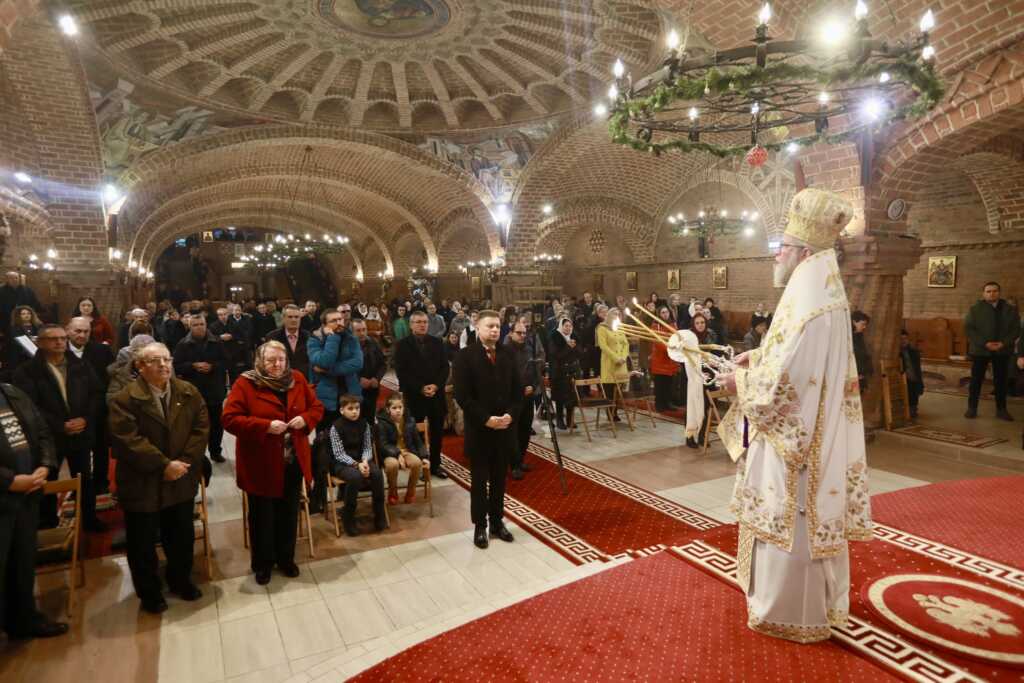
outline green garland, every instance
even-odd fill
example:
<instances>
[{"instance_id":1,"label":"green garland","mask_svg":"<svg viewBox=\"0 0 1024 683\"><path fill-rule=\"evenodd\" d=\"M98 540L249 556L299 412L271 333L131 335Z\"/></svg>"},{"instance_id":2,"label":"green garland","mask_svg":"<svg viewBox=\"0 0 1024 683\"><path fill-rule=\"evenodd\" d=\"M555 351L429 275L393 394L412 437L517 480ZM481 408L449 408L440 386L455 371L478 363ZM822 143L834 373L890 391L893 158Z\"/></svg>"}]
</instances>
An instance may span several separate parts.
<instances>
[{"instance_id":1,"label":"green garland","mask_svg":"<svg viewBox=\"0 0 1024 683\"><path fill-rule=\"evenodd\" d=\"M669 150L688 152L703 151L718 157L725 157L746 154L750 146L725 146L682 139L658 143L629 134L629 122L638 117L648 119L674 101L696 101L707 95L732 94L753 99L758 86L789 80L814 81L825 89L838 84L877 79L882 72L888 72L896 79L906 81L917 94L915 101L895 110L876 124L857 126L836 134L823 133L779 142L760 143L766 150L777 151L791 144L809 146L819 142L834 144L851 140L867 129L878 129L894 119L919 117L935 107L944 95L945 87L930 67L906 57L889 62L846 66L824 71L811 66L801 66L780 62L762 68L752 65L723 69L711 68L703 78L677 78L673 84L662 83L646 98L619 101L613 109L608 126L613 142L658 155Z\"/></svg>"}]
</instances>

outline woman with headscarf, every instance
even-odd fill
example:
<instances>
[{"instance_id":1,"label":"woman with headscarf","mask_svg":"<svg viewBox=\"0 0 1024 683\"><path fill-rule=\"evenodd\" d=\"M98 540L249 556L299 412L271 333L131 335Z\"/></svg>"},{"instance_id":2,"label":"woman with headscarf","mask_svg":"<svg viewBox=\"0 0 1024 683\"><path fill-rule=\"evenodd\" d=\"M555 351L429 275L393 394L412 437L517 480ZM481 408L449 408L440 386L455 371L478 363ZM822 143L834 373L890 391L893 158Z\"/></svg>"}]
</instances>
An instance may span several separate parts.
<instances>
[{"instance_id":1,"label":"woman with headscarf","mask_svg":"<svg viewBox=\"0 0 1024 683\"><path fill-rule=\"evenodd\" d=\"M686 373L686 443L688 447L696 449L703 440L706 424L704 419L708 402L704 382L705 375L698 363L688 363L684 364ZM699 345L710 344L718 344L719 340L714 331L709 328L707 319L704 313L696 311L691 320L691 331L696 335Z\"/></svg>"},{"instance_id":2,"label":"woman with headscarf","mask_svg":"<svg viewBox=\"0 0 1024 683\"><path fill-rule=\"evenodd\" d=\"M222 413L222 425L226 431L236 436L236 469L238 486L248 495L251 566L259 585L268 584L274 563L286 576L294 578L300 574L294 559L301 479L312 482L311 452L308 437L324 414L324 408L303 375L289 366L286 348L279 342L270 340L257 349L254 369L242 373L231 389Z\"/></svg>"},{"instance_id":3,"label":"woman with headscarf","mask_svg":"<svg viewBox=\"0 0 1024 683\"><path fill-rule=\"evenodd\" d=\"M114 345L116 341L115 333L111 324L100 312L94 301L91 297L82 297L78 302L71 317L83 317L90 321L90 340L110 346Z\"/></svg>"},{"instance_id":4,"label":"woman with headscarf","mask_svg":"<svg viewBox=\"0 0 1024 683\"><path fill-rule=\"evenodd\" d=\"M576 400L573 382L582 376L580 364L582 350L578 338L573 330L573 321L564 315L559 322L555 331L550 338L549 360L550 366L551 397L556 407L557 428L563 430L574 424L573 416Z\"/></svg>"},{"instance_id":5,"label":"woman with headscarf","mask_svg":"<svg viewBox=\"0 0 1024 683\"><path fill-rule=\"evenodd\" d=\"M650 371L653 379L655 396L655 410L659 412L668 412L671 408L671 395L673 378L678 371L679 365L669 357L666 345L659 343L651 343L650 360ZM671 319L671 312L668 306L663 305L658 310L658 317L661 322L652 324L651 328L666 338L676 331Z\"/></svg>"},{"instance_id":6,"label":"woman with headscarf","mask_svg":"<svg viewBox=\"0 0 1024 683\"><path fill-rule=\"evenodd\" d=\"M600 377L607 397L613 400L615 396L615 390L617 385L628 383L629 379L628 359L629 355L629 342L625 333L618 328L617 323L620 319L620 311L614 307L608 309L603 321L596 328L596 343L600 351ZM618 415L618 405L612 409L612 420L618 422L622 420Z\"/></svg>"}]
</instances>

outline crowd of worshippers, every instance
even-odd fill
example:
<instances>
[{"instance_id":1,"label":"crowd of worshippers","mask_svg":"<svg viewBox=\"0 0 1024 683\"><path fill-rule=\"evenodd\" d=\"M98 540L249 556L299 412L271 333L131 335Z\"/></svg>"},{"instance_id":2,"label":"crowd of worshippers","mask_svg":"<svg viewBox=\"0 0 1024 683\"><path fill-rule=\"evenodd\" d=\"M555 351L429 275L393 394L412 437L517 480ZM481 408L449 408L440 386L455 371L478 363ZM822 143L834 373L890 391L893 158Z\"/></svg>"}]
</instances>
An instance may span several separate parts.
<instances>
[{"instance_id":1,"label":"crowd of worshippers","mask_svg":"<svg viewBox=\"0 0 1024 683\"><path fill-rule=\"evenodd\" d=\"M329 482L338 483L345 534L360 534L355 504L360 490L372 491L372 527L379 532L387 525L386 506L414 503L420 477L446 478L440 450L445 431L465 432L472 466L474 543L487 547L486 520L490 518L492 537L513 540L501 521L504 478L522 479L529 470L525 457L541 396L549 387L556 430L572 429L579 391L574 380L597 377L608 395L637 381L651 383L657 411L668 412L706 400L702 378L691 381L660 343L630 341L616 324L633 304L621 295L610 301L591 293L553 298L541 307L491 309L490 302L404 299L323 307L311 300L301 306L272 300L218 303L209 301L157 302L130 308L121 321L107 320L93 297L82 297L62 324L42 323L40 302L15 272L0 287L0 316L9 321L0 352L0 417L5 441L0 451L0 606L3 628L11 638L59 636L68 627L39 613L33 598L36 530L60 523L55 497L39 495L45 481L56 479L65 461L71 476L81 476L81 516L86 533L107 531L96 512L96 495L110 492L124 513L128 566L143 610L157 614L166 609L155 544L165 548L167 589L188 601L202 596L192 579L194 506L201 480L207 484L221 461L223 432L234 434L237 486L247 494L252 570L259 584L267 584L275 567L288 578L300 574L294 556L301 485L308 481L311 513L325 511ZM729 339L725 317L713 300L651 294L642 304L665 333L689 328L702 344L730 344L744 350L759 347L769 331L773 314L758 304L743 340ZM1020 319L990 284L971 313L972 346L984 346L993 365L1005 355L1024 365L1020 342L998 343ZM470 453L469 440L484 425L501 433L501 472ZM872 365L865 337L870 318L857 310L852 315L855 352L862 388L870 382ZM903 336L901 349L915 413L921 380L920 357ZM382 380L393 369L399 387L382 401ZM485 390L500 379L517 395L510 398ZM687 445L695 448L703 436L687 426ZM484 403L509 414L476 415ZM475 443L499 443L498 435L486 431ZM399 472L408 476L404 494L399 492ZM426 443L416 424L427 423ZM461 352L481 348L480 359ZM458 358L464 358L460 389Z\"/></svg>"}]
</instances>

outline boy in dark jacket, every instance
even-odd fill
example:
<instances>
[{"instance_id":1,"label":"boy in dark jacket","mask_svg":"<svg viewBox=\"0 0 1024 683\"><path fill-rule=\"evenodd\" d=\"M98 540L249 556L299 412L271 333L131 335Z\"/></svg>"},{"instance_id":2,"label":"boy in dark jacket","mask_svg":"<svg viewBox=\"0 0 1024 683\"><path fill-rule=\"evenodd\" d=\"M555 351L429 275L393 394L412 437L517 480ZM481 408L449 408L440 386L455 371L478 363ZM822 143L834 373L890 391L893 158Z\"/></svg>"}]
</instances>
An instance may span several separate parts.
<instances>
[{"instance_id":1,"label":"boy in dark jacket","mask_svg":"<svg viewBox=\"0 0 1024 683\"><path fill-rule=\"evenodd\" d=\"M902 368L907 383L910 418L917 419L919 398L924 391L923 376L920 352L910 342L909 334L906 330L902 330L900 336L900 356Z\"/></svg>"},{"instance_id":2,"label":"boy in dark jacket","mask_svg":"<svg viewBox=\"0 0 1024 683\"><path fill-rule=\"evenodd\" d=\"M398 504L397 487L398 470L408 468L409 474L404 503L414 503L416 486L419 481L423 461L427 459L427 453L412 416L406 414L403 397L399 394L392 394L378 415L378 430L380 442L381 454L384 458L385 473L388 483L388 504L394 505Z\"/></svg>"},{"instance_id":3,"label":"boy in dark jacket","mask_svg":"<svg viewBox=\"0 0 1024 683\"><path fill-rule=\"evenodd\" d=\"M372 435L370 427L360 415L360 398L346 394L339 400L341 417L335 421L329 431L330 466L333 475L345 482L344 493L343 523L347 536L357 536L359 532L355 522L355 513L358 494L367 481L370 485L373 501L375 527L378 532L385 528L383 477L379 467L373 460Z\"/></svg>"}]
</instances>

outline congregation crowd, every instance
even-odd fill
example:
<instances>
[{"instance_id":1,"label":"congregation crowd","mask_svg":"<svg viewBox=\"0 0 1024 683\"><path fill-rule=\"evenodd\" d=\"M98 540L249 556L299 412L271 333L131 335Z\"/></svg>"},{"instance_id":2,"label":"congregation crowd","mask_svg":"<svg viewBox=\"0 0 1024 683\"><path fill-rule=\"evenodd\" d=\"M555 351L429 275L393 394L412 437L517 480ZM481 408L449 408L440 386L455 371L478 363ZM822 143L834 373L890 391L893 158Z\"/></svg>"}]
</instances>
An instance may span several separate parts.
<instances>
[{"instance_id":1,"label":"congregation crowd","mask_svg":"<svg viewBox=\"0 0 1024 683\"><path fill-rule=\"evenodd\" d=\"M446 477L440 448L446 430L464 434L471 467L471 513L477 546L487 547L488 537L513 540L502 521L506 475L519 481L530 470L525 458L536 413L552 402L550 419L558 431L574 428L581 379L592 378L607 396L650 391L660 413L706 401L702 378L688 377L663 344L629 339L619 326L638 305L647 309L652 328L667 333L689 328L702 344L757 348L768 334L773 314L758 304L743 340L730 338L725 316L713 300L651 294L644 302L583 293L524 308L420 299L344 303L335 307L264 300L258 302L162 301L131 308L121 321L107 320L92 297L82 298L64 324L43 323L36 295L12 272L0 290L0 319L11 321L4 337L0 413L4 442L0 459L0 566L3 626L10 637L57 636L68 628L38 613L33 599L35 530L59 525L56 498L37 495L46 481L56 479L65 460L71 476L81 476L81 515L87 532L106 530L96 511L96 495L111 491L124 514L127 559L142 608L156 614L166 609L155 546L163 544L168 589L188 601L202 596L192 579L194 501L201 481L207 485L223 455L223 432L234 434L236 484L247 496L252 569L259 584L267 583L275 566L288 578L300 574L294 559L300 492L305 481L313 514L338 499L345 533L359 535L356 505L360 490L371 490L374 530L387 527L386 506L414 503L421 479ZM976 375L993 364L999 417L1009 418L1005 404L1008 367L1024 364L1019 317L991 282L967 318ZM865 337L870 318L858 311L852 314L855 354L863 391L870 381L872 364ZM914 414L923 384L920 356L903 333L901 352ZM971 383L969 417L976 413L980 381ZM687 426L687 444L695 448L703 435ZM400 472L407 473L404 495L399 494ZM396 386L383 386L389 370ZM619 404L608 412L618 422Z\"/></svg>"}]
</instances>

